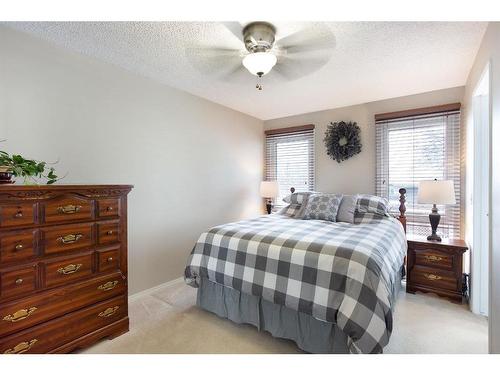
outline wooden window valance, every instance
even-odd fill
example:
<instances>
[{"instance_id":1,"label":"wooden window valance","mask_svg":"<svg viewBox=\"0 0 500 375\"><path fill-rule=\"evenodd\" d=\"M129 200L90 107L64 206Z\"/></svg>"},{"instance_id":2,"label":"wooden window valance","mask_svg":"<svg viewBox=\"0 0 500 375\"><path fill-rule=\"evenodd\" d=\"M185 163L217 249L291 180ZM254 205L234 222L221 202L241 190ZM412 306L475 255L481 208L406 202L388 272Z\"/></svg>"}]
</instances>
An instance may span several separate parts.
<instances>
[{"instance_id":1,"label":"wooden window valance","mask_svg":"<svg viewBox=\"0 0 500 375\"><path fill-rule=\"evenodd\" d=\"M315 129L315 125L311 124L307 124L309 125L304 125L289 127L276 129L266 130L265 133L266 136L273 135L287 134L292 133L308 131Z\"/></svg>"},{"instance_id":2,"label":"wooden window valance","mask_svg":"<svg viewBox=\"0 0 500 375\"><path fill-rule=\"evenodd\" d=\"M461 106L461 103L451 103L449 104L427 107L407 110L385 113L375 115L375 121L380 121L396 119L415 116L421 116L439 113L445 112L456 111L460 110Z\"/></svg>"}]
</instances>

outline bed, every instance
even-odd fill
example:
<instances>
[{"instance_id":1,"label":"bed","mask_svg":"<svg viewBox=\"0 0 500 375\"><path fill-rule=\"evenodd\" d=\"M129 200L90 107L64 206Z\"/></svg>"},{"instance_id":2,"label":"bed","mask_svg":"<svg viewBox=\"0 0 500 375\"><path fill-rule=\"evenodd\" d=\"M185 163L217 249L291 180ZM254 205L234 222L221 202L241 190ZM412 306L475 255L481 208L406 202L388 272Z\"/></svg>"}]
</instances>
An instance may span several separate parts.
<instances>
[{"instance_id":1,"label":"bed","mask_svg":"<svg viewBox=\"0 0 500 375\"><path fill-rule=\"evenodd\" d=\"M301 350L312 353L382 353L392 331L394 303L400 286L404 259L406 252L404 194L401 190L400 217L391 217L360 224L335 223L319 220L301 220L278 214L267 215L252 219L217 226L202 234L194 247L185 270L185 281L197 289L197 303L201 308L238 323L251 324L277 337L294 340Z\"/></svg>"}]
</instances>

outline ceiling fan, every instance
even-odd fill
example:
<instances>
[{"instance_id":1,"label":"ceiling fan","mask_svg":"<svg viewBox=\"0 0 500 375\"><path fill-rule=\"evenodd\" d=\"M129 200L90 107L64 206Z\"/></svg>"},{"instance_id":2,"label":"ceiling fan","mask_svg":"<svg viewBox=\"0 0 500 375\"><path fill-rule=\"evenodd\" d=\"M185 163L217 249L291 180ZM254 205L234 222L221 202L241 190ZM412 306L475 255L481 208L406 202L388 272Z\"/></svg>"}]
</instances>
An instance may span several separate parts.
<instances>
[{"instance_id":1,"label":"ceiling fan","mask_svg":"<svg viewBox=\"0 0 500 375\"><path fill-rule=\"evenodd\" d=\"M187 56L194 66L205 74L214 75L221 79L228 80L235 79L238 75L242 78L242 71L249 77L248 72L257 77L256 89L263 90L259 79L273 71L274 79L289 81L303 77L319 69L329 61L335 46L335 37L329 28L323 23L308 24L300 30L284 36L276 40L277 30L273 24L259 21L250 23L244 26L236 22L226 22L222 23L238 40L242 48L199 47L186 49Z\"/></svg>"}]
</instances>

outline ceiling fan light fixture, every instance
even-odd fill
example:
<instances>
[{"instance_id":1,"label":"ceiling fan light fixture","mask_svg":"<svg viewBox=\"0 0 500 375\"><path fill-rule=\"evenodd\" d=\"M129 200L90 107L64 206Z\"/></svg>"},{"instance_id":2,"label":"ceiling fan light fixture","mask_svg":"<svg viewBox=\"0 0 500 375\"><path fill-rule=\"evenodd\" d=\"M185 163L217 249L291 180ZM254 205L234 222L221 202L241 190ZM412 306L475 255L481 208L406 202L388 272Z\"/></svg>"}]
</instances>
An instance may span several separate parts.
<instances>
[{"instance_id":1,"label":"ceiling fan light fixture","mask_svg":"<svg viewBox=\"0 0 500 375\"><path fill-rule=\"evenodd\" d=\"M260 77L270 72L275 65L277 61L276 57L273 53L267 52L254 52L256 53L251 53L245 56L242 62L243 65L250 73Z\"/></svg>"}]
</instances>

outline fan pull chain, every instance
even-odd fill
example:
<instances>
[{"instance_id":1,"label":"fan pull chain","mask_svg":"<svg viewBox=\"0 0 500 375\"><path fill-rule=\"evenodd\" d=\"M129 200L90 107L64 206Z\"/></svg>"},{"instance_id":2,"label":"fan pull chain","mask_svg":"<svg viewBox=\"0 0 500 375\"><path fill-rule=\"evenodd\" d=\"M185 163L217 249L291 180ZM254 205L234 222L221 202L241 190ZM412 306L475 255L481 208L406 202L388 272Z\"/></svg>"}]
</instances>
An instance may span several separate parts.
<instances>
[{"instance_id":1,"label":"fan pull chain","mask_svg":"<svg viewBox=\"0 0 500 375\"><path fill-rule=\"evenodd\" d=\"M260 84L260 80L261 76L257 76L256 85L257 86L255 86L258 91L262 91L263 88L261 82Z\"/></svg>"}]
</instances>

